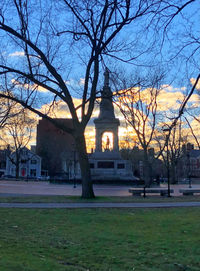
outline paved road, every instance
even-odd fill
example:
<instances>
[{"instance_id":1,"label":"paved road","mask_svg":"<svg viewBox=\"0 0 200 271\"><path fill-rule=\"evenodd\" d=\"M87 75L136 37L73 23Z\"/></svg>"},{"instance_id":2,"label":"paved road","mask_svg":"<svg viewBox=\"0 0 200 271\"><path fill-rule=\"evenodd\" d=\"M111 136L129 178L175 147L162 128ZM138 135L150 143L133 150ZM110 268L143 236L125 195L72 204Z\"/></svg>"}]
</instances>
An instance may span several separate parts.
<instances>
[{"instance_id":1,"label":"paved road","mask_svg":"<svg viewBox=\"0 0 200 271\"><path fill-rule=\"evenodd\" d=\"M0 180L0 197L13 196L27 197L34 195L63 195L70 196L68 195L81 196L81 185L77 185L75 189L72 185L65 184L67 185L50 184L47 182L34 182L12 181L6 181ZM160 208L183 207L200 207L200 202L166 202L164 203L0 203L0 208ZM95 195L100 196L130 196L128 190L130 186L122 186L100 185L94 185L94 189ZM179 189L184 187L188 187L188 185L172 185L174 192L173 196L179 196ZM193 185L193 187L200 188L200 185Z\"/></svg>"},{"instance_id":2,"label":"paved road","mask_svg":"<svg viewBox=\"0 0 200 271\"><path fill-rule=\"evenodd\" d=\"M63 185L55 184L51 184L47 182L34 182L14 181L6 181L0 180L0 196L8 195L12 196L19 195L56 195L81 196L81 185L77 185L75 189L72 185L67 184ZM95 195L100 196L130 196L128 189L132 186L122 186L102 185L94 185L94 189ZM174 190L173 196L179 196L179 189L181 188L188 187L188 185L170 185ZM200 185L193 185L194 188L199 188L200 190Z\"/></svg>"},{"instance_id":3,"label":"paved road","mask_svg":"<svg viewBox=\"0 0 200 271\"><path fill-rule=\"evenodd\" d=\"M36 209L41 208L39 209L62 208L66 208L70 209L79 208L164 208L185 207L200 207L200 202L169 202L167 203L0 203L0 208L32 208Z\"/></svg>"},{"instance_id":4,"label":"paved road","mask_svg":"<svg viewBox=\"0 0 200 271\"><path fill-rule=\"evenodd\" d=\"M82 188L80 184L76 185L75 189L72 184L51 184L47 182L35 182L13 181L0 181L0 196L4 194L16 195L20 194L21 195L52 195L81 196L81 190ZM94 185L94 191L97 196L126 196L130 195L128 191L129 186L119 186L99 185Z\"/></svg>"}]
</instances>

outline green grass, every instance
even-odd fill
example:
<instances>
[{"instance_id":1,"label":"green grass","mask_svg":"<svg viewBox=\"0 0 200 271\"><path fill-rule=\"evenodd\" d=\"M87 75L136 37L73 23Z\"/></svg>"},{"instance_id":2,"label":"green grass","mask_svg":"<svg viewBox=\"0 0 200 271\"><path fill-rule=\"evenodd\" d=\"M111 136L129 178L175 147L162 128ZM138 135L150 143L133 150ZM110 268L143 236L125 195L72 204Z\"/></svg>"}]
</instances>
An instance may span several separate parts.
<instances>
[{"instance_id":1,"label":"green grass","mask_svg":"<svg viewBox=\"0 0 200 271\"><path fill-rule=\"evenodd\" d=\"M185 196L173 197L167 198L169 197L152 196L148 196L145 198L141 197L125 196L120 197L116 196L98 196L94 199L83 199L79 196L23 196L5 197L1 197L0 195L0 203L10 203L8 202L24 203L28 202L35 203L33 202L40 203L48 203L53 202L58 203L79 202L173 202L194 201L200 201L200 196L196 195L192 196Z\"/></svg>"},{"instance_id":2,"label":"green grass","mask_svg":"<svg viewBox=\"0 0 200 271\"><path fill-rule=\"evenodd\" d=\"M200 208L174 208L172 209L142 209L138 210L132 209L89 209L85 210L81 209L52 209L48 210L44 209L0 209L0 271L87 271L173 271L195 271L200 270L200 239L199 235L200 225Z\"/></svg>"}]
</instances>

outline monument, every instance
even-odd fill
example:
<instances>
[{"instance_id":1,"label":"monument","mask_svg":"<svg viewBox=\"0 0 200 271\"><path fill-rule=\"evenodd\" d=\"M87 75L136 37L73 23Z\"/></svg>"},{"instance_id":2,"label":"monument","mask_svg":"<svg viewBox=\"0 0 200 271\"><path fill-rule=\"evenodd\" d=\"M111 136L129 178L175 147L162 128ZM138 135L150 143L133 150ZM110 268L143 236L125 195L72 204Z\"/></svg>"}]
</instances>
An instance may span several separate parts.
<instances>
[{"instance_id":1,"label":"monument","mask_svg":"<svg viewBox=\"0 0 200 271\"><path fill-rule=\"evenodd\" d=\"M113 104L112 99L113 94L109 85L109 72L106 68L104 75L104 85L101 94L100 110L98 118L94 120L96 135L95 151L89 157L92 179L101 181L108 180L116 181L119 180L134 180L135 178L132 172L132 169L130 161L124 160L122 159L119 150L118 129L120 125L119 119L115 117L114 108Z\"/></svg>"}]
</instances>

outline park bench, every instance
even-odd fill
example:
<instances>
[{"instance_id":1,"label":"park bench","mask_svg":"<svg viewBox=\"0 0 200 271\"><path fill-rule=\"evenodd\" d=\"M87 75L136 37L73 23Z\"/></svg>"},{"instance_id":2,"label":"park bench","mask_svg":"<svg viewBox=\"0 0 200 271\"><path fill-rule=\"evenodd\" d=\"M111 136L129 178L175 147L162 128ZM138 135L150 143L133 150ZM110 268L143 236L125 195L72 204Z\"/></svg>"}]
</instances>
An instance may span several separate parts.
<instances>
[{"instance_id":1,"label":"park bench","mask_svg":"<svg viewBox=\"0 0 200 271\"><path fill-rule=\"evenodd\" d=\"M182 189L178 189L180 190L178 191L184 195L193 195L195 193L200 193L200 189L190 188L184 188Z\"/></svg>"},{"instance_id":2,"label":"park bench","mask_svg":"<svg viewBox=\"0 0 200 271\"><path fill-rule=\"evenodd\" d=\"M168 189L164 188L148 188L145 187L141 188L131 188L129 189L129 193L132 193L133 196L141 196L143 194L144 198L146 195L147 194L160 194L160 196L166 196L168 193ZM175 191L172 189L170 189L170 193L172 193Z\"/></svg>"}]
</instances>

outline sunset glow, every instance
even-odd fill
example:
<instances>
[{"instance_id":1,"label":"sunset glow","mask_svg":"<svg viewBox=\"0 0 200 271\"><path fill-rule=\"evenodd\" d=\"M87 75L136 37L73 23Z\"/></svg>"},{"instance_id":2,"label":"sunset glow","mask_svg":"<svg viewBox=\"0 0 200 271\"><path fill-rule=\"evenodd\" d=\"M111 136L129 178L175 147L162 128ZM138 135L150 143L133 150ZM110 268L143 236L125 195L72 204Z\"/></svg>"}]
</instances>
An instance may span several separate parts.
<instances>
[{"instance_id":1,"label":"sunset glow","mask_svg":"<svg viewBox=\"0 0 200 271\"><path fill-rule=\"evenodd\" d=\"M157 100L157 109L160 115L164 112L164 114L170 116L171 112L178 109L180 107L180 103L184 100L183 88L181 89L175 89L171 86L167 85L163 85L163 86L159 93ZM115 104L115 112L116 118L119 118L120 122L119 130L118 134L119 138L119 148L131 148L138 144L137 136L131 127L126 125L123 116L120 112L119 108ZM51 105L51 103L47 104L41 106L40 110L44 113L48 113L48 115L54 118L72 118L67 105L62 101L57 100L54 106ZM95 129L94 125L93 120L98 117L99 113L99 106L95 105L91 119L86 127L85 134L87 149L89 153L95 150ZM103 151L106 147L107 135L109 139L109 148L112 149L113 147L113 135L109 132L104 132L102 140L102 145ZM199 94L193 94L187 107L193 110L198 107L199 101ZM191 117L190 123L193 128L196 135L199 136L199 123ZM190 142L194 142L190 129L185 125L181 131L188 135L188 139ZM146 103L149 103L148 91L144 90L141 95ZM75 98L74 97L73 101L76 107L81 105L81 99ZM36 136L36 131L35 131L31 140L30 145L36 144L35 140ZM168 123L160 117L159 124L160 122L160 128L163 124L163 122ZM36 115L30 112L31 118L37 118ZM81 119L81 111L82 110L78 109L78 115ZM146 131L147 135L149 130L148 126ZM137 101L137 94L135 98ZM196 113L196 119L198 116Z\"/></svg>"}]
</instances>

